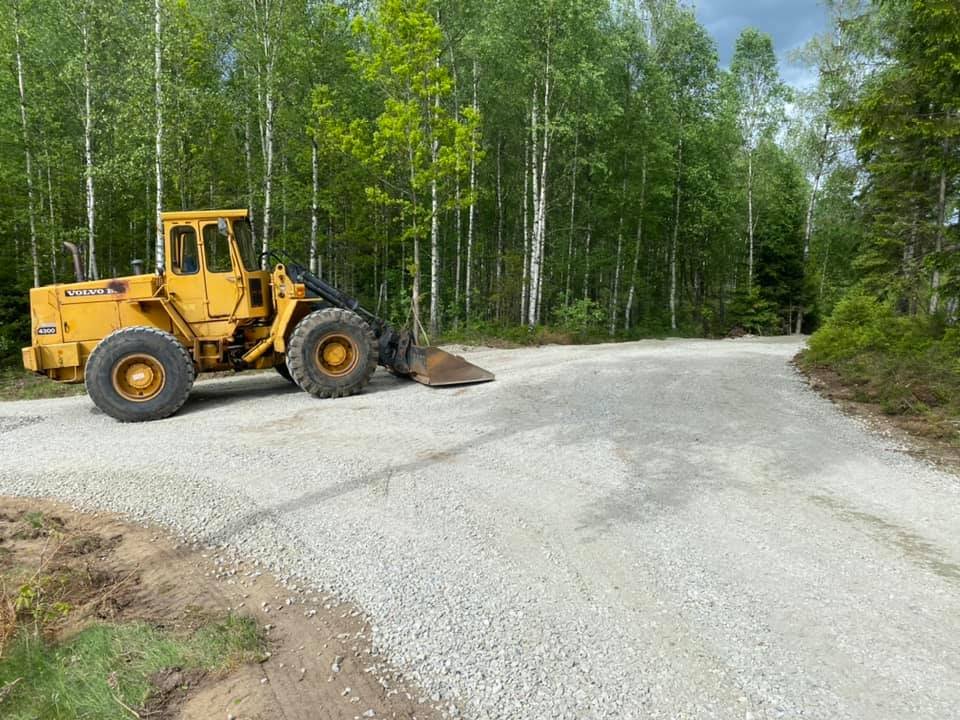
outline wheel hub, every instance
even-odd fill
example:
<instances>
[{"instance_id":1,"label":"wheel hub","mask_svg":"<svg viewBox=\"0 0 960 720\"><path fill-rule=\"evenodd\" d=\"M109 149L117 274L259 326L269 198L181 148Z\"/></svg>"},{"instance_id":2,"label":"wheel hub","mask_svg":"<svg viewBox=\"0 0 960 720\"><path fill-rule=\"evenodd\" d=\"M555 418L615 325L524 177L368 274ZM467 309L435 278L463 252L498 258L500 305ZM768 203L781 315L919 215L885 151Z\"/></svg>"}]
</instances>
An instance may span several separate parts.
<instances>
[{"instance_id":1,"label":"wheel hub","mask_svg":"<svg viewBox=\"0 0 960 720\"><path fill-rule=\"evenodd\" d=\"M358 360L359 352L354 341L345 335L337 334L331 334L321 339L318 345L317 358L319 369L327 375L337 377L345 375L354 369Z\"/></svg>"},{"instance_id":2,"label":"wheel hub","mask_svg":"<svg viewBox=\"0 0 960 720\"><path fill-rule=\"evenodd\" d=\"M135 402L145 402L155 397L162 391L165 384L165 375L161 363L153 357L146 355L132 355L121 359L114 367L112 378L113 387L124 399Z\"/></svg>"}]
</instances>

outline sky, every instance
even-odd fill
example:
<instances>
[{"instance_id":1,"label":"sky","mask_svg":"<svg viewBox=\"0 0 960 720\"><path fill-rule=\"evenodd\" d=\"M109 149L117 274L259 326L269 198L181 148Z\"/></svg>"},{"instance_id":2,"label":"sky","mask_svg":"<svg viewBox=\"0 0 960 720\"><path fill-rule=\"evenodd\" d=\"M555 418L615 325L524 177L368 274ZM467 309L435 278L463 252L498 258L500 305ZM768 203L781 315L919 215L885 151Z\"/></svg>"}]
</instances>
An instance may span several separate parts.
<instances>
[{"instance_id":1,"label":"sky","mask_svg":"<svg viewBox=\"0 0 960 720\"><path fill-rule=\"evenodd\" d=\"M721 63L725 68L729 64L737 37L744 28L752 26L772 36L775 50L780 61L781 75L786 82L797 87L809 87L816 81L815 71L790 63L787 57L790 51L804 45L809 38L826 30L826 11L818 0L694 0L694 6L699 20L713 36L718 45Z\"/></svg>"}]
</instances>

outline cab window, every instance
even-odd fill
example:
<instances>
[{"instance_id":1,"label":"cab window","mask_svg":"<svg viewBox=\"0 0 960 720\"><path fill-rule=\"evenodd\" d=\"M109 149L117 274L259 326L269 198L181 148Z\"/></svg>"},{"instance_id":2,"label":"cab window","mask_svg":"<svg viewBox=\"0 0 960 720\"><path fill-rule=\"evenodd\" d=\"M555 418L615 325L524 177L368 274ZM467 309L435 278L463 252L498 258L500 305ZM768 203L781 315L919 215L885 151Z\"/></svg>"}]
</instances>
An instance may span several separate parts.
<instances>
[{"instance_id":1,"label":"cab window","mask_svg":"<svg viewBox=\"0 0 960 720\"><path fill-rule=\"evenodd\" d=\"M249 271L260 270L260 257L255 246L253 230L249 220L244 218L233 221L233 230L245 268Z\"/></svg>"},{"instance_id":2,"label":"cab window","mask_svg":"<svg viewBox=\"0 0 960 720\"><path fill-rule=\"evenodd\" d=\"M199 270L199 258L197 238L194 228L187 226L178 226L171 229L171 267L174 273L181 275L187 275L196 274Z\"/></svg>"},{"instance_id":3,"label":"cab window","mask_svg":"<svg viewBox=\"0 0 960 720\"><path fill-rule=\"evenodd\" d=\"M214 273L225 273L233 270L228 236L220 233L217 223L213 223L203 226L204 251L207 270Z\"/></svg>"}]
</instances>

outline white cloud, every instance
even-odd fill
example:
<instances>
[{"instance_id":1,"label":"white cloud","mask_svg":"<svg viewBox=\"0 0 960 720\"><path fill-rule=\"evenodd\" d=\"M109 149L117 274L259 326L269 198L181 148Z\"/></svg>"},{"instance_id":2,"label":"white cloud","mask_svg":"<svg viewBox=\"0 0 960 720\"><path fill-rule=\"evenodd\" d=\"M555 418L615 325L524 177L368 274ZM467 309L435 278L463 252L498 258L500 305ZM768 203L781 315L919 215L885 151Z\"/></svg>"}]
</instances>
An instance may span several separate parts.
<instances>
[{"instance_id":1,"label":"white cloud","mask_svg":"<svg viewBox=\"0 0 960 720\"><path fill-rule=\"evenodd\" d=\"M727 66L730 61L737 37L744 28L752 26L771 35L780 63L781 74L786 82L798 88L810 87L816 80L815 71L791 63L787 57L791 51L804 45L810 38L826 29L826 13L818 0L697 0L692 3L699 19L716 40L722 65Z\"/></svg>"}]
</instances>

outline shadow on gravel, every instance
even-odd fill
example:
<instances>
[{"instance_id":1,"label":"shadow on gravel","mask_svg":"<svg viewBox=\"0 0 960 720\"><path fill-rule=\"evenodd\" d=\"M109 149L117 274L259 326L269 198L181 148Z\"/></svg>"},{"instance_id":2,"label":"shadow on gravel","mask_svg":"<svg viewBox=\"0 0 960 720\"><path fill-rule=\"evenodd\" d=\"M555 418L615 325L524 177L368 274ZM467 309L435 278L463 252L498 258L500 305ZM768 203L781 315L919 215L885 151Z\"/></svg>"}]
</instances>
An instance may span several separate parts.
<instances>
[{"instance_id":1,"label":"shadow on gravel","mask_svg":"<svg viewBox=\"0 0 960 720\"><path fill-rule=\"evenodd\" d=\"M263 373L225 382L214 379L199 381L193 388L187 401L175 417L222 407L250 400L298 394L303 392L300 388L282 378L271 373ZM360 395L372 395L401 389L414 381L378 373ZM318 399L319 404L325 402Z\"/></svg>"},{"instance_id":2,"label":"shadow on gravel","mask_svg":"<svg viewBox=\"0 0 960 720\"><path fill-rule=\"evenodd\" d=\"M281 396L303 391L279 377L262 376L227 383L212 381L204 381L194 386L185 404L178 412L175 417L186 415L253 399Z\"/></svg>"}]
</instances>

